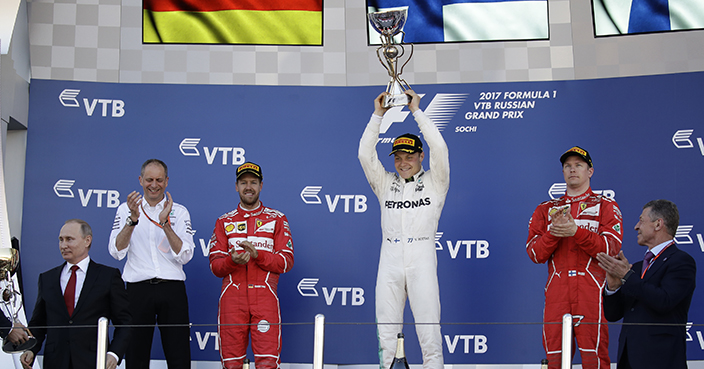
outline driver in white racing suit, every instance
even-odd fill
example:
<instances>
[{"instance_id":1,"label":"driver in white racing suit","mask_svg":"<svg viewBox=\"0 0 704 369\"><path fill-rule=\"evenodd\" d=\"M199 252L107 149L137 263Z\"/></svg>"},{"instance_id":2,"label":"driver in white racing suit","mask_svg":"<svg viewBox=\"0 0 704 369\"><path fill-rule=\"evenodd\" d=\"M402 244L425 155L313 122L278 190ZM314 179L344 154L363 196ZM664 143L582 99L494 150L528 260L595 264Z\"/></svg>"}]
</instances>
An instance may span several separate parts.
<instances>
[{"instance_id":1,"label":"driver in white racing suit","mask_svg":"<svg viewBox=\"0 0 704 369\"><path fill-rule=\"evenodd\" d=\"M377 156L376 147L383 115L389 109L381 107L385 92L375 98L375 110L360 140L358 157L367 179L379 200L381 208L381 225L383 235L376 286L376 315L380 349L381 369L389 369L394 357L398 333L402 332L403 314L407 296L410 303L423 356L423 369L442 369L444 364L440 320L440 307L435 239L439 220L449 186L449 161L447 145L435 124L419 108L420 97L410 89L407 93L411 98L409 107L430 149L429 170L423 171L422 162L425 156L420 139L412 134L400 135L394 142L392 150L396 172L387 172Z\"/></svg>"}]
</instances>

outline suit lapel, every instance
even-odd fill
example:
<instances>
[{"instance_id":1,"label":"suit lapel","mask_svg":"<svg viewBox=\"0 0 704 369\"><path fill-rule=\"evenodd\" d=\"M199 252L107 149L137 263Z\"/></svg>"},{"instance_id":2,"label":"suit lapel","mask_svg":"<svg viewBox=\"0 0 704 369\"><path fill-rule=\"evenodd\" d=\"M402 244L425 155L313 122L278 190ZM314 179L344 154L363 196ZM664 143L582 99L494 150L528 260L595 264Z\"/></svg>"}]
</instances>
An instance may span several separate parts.
<instances>
[{"instance_id":1,"label":"suit lapel","mask_svg":"<svg viewBox=\"0 0 704 369\"><path fill-rule=\"evenodd\" d=\"M54 300L61 301L61 302L68 317L68 311L65 306L64 300L64 296L62 291L60 282L61 274L67 262L65 262L58 267L57 267L47 272L47 277L45 282L47 287L43 287L46 289L44 299L50 301Z\"/></svg>"},{"instance_id":2,"label":"suit lapel","mask_svg":"<svg viewBox=\"0 0 704 369\"><path fill-rule=\"evenodd\" d=\"M671 255L678 250L674 244L672 244L664 250L661 253L655 260L645 274L643 280L647 280L651 277L663 266L665 262L667 262Z\"/></svg>"},{"instance_id":3,"label":"suit lapel","mask_svg":"<svg viewBox=\"0 0 704 369\"><path fill-rule=\"evenodd\" d=\"M95 283L99 273L95 264L91 259L87 268L85 279L74 311L74 315L78 312L85 303L85 301Z\"/></svg>"}]
</instances>

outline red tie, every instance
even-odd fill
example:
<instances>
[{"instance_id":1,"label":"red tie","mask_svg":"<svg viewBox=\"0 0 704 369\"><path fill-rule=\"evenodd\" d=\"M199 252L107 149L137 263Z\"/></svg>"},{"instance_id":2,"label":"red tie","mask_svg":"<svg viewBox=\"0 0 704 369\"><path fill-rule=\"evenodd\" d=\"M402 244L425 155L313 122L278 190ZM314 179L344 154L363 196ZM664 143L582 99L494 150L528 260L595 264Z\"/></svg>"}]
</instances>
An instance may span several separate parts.
<instances>
[{"instance_id":1,"label":"red tie","mask_svg":"<svg viewBox=\"0 0 704 369\"><path fill-rule=\"evenodd\" d=\"M64 294L64 298L68 313L70 317L73 314L74 308L75 295L76 281L76 271L80 268L76 265L74 265L70 268L71 270L71 275L67 284Z\"/></svg>"}]
</instances>

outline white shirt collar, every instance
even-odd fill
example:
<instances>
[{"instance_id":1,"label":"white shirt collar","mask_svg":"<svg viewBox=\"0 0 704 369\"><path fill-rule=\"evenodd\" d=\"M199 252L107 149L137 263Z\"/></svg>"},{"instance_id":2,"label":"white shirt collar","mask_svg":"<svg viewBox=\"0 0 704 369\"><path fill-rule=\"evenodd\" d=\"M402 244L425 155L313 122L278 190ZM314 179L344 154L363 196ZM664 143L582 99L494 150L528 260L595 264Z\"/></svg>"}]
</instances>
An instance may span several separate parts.
<instances>
[{"instance_id":1,"label":"white shirt collar","mask_svg":"<svg viewBox=\"0 0 704 369\"><path fill-rule=\"evenodd\" d=\"M88 255L87 257L80 261L76 264L79 268L79 270L83 271L84 273L87 272L87 268L91 259ZM69 263L67 262L64 268L64 272L66 272L70 273L70 269L74 264Z\"/></svg>"},{"instance_id":2,"label":"white shirt collar","mask_svg":"<svg viewBox=\"0 0 704 369\"><path fill-rule=\"evenodd\" d=\"M142 200L142 203L143 207L151 209L163 209L164 204L166 200L166 196L164 193L162 200L159 201L156 205L152 207L143 196Z\"/></svg>"},{"instance_id":3,"label":"white shirt collar","mask_svg":"<svg viewBox=\"0 0 704 369\"><path fill-rule=\"evenodd\" d=\"M672 240L668 240L656 246L649 250L648 251L652 252L654 256L656 256L660 254L667 246L673 242L674 242L674 239L670 239Z\"/></svg>"}]
</instances>

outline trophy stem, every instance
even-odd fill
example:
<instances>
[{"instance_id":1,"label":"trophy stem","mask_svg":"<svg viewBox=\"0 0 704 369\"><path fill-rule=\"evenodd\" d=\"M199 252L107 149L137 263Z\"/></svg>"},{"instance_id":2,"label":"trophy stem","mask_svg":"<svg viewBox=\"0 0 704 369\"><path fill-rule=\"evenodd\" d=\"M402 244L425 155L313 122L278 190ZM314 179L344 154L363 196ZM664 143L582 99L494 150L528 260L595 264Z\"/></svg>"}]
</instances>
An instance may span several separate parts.
<instances>
[{"instance_id":1,"label":"trophy stem","mask_svg":"<svg viewBox=\"0 0 704 369\"><path fill-rule=\"evenodd\" d=\"M408 86L406 83L397 77L388 83L386 91L389 95L385 95L383 107L388 108L396 106L402 106L406 105L410 102L410 98L405 92L404 84Z\"/></svg>"}]
</instances>

